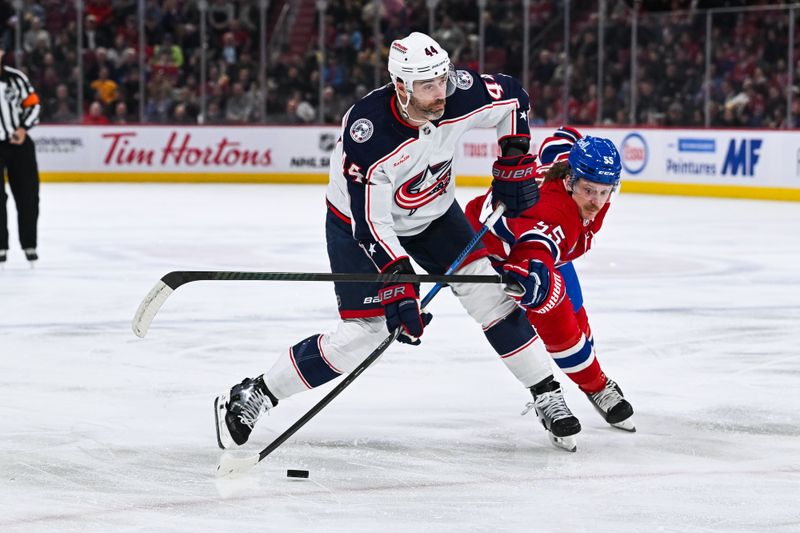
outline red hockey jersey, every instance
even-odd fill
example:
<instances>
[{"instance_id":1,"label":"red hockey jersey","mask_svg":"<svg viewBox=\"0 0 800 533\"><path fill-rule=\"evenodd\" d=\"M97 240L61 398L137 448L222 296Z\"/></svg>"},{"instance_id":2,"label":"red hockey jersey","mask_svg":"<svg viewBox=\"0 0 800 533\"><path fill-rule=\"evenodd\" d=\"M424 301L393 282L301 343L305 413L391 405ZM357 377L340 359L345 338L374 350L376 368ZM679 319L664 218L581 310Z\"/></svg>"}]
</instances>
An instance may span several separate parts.
<instances>
[{"instance_id":1,"label":"red hockey jersey","mask_svg":"<svg viewBox=\"0 0 800 533\"><path fill-rule=\"evenodd\" d=\"M590 249L594 235L601 229L604 218L610 206L610 202L603 207L593 221L582 219L578 208L568 192L563 180L545 182L540 185L540 201L517 218L503 217L493 226L483 240L495 265L508 260L514 246L514 261L527 258L540 260L551 266L556 267L580 257ZM475 229L480 229L481 222L492 209L491 190L472 200L467 205L466 214Z\"/></svg>"}]
</instances>

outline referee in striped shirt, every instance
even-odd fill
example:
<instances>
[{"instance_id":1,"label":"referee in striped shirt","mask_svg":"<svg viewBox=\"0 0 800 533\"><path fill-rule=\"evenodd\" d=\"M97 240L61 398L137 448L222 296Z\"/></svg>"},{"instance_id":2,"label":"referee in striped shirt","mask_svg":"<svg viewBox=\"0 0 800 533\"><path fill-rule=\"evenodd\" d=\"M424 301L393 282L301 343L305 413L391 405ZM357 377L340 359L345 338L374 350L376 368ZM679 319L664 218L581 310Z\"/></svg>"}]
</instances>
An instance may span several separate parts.
<instances>
[{"instance_id":1,"label":"referee in striped shirt","mask_svg":"<svg viewBox=\"0 0 800 533\"><path fill-rule=\"evenodd\" d=\"M39 98L26 75L19 70L1 65L5 49L5 40L0 36L0 169L3 165L7 172L9 186L14 197L18 215L19 240L27 259L32 262L37 260L37 226L39 211L39 176L34 142L27 134L28 130L38 123L40 108ZM0 240L0 264L6 260L9 241L6 206L7 197L4 180L0 179Z\"/></svg>"}]
</instances>

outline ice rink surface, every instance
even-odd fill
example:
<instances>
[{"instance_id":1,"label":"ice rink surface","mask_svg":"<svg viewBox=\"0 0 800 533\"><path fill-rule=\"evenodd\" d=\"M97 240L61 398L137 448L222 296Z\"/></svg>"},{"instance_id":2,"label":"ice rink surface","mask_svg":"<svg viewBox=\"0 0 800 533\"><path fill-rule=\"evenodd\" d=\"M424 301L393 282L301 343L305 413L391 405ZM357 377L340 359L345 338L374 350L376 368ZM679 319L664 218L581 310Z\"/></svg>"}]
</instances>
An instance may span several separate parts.
<instances>
[{"instance_id":1,"label":"ice rink surface","mask_svg":"<svg viewBox=\"0 0 800 533\"><path fill-rule=\"evenodd\" d=\"M180 269L328 271L323 234L324 187L314 186L44 184L38 265L31 270L18 249L13 219L10 257L0 275L0 420L0 532L399 531L590 531L800 531L800 237L800 203L619 195L593 250L577 264L600 359L608 375L619 382L636 410L637 434L609 428L572 383L562 378L568 403L584 425L574 455L552 447L534 415L518 416L530 396L507 371L449 291L443 291L430 306L435 316L419 347L393 346L333 403L243 479L217 481L213 474L219 455L213 430L212 399L240 379L264 372L289 345L337 323L331 284L278 282L199 282L181 288L168 299L144 340L134 337L129 323L141 299L165 272ZM247 449L257 452L330 389L330 385L282 402L257 428ZM310 469L309 480L286 479L287 468ZM481 191L462 187L462 203Z\"/></svg>"}]
</instances>

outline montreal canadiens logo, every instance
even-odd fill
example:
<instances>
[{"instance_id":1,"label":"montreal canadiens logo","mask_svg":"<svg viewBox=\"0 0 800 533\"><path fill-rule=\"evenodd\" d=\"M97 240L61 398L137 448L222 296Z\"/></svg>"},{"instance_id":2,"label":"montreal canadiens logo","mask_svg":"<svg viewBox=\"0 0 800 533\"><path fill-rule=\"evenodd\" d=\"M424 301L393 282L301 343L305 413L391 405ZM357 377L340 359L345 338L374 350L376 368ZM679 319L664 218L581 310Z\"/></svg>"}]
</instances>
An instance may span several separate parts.
<instances>
[{"instance_id":1,"label":"montreal canadiens logo","mask_svg":"<svg viewBox=\"0 0 800 533\"><path fill-rule=\"evenodd\" d=\"M472 75L468 72L464 70L458 70L456 74L456 84L459 89L466 90L471 88L473 84L473 79Z\"/></svg>"},{"instance_id":2,"label":"montreal canadiens logo","mask_svg":"<svg viewBox=\"0 0 800 533\"><path fill-rule=\"evenodd\" d=\"M428 167L423 171L406 181L395 193L395 202L399 207L409 210L411 216L417 209L434 201L437 197L446 193L451 177L452 159Z\"/></svg>"},{"instance_id":3,"label":"montreal canadiens logo","mask_svg":"<svg viewBox=\"0 0 800 533\"><path fill-rule=\"evenodd\" d=\"M373 123L369 120L363 118L358 120L351 126L350 135L353 140L358 143L362 143L367 141L372 136L374 129Z\"/></svg>"}]
</instances>

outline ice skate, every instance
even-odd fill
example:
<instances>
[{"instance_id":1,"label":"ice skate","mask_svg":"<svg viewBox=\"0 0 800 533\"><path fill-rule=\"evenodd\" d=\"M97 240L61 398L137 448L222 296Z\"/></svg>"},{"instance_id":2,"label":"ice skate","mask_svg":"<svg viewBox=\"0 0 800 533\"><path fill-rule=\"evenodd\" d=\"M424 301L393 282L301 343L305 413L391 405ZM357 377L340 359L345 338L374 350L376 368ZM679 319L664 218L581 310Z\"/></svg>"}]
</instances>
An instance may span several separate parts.
<instances>
[{"instance_id":1,"label":"ice skate","mask_svg":"<svg viewBox=\"0 0 800 533\"><path fill-rule=\"evenodd\" d=\"M4 269L6 260L7 260L7 251L5 250L0 250L0 270Z\"/></svg>"},{"instance_id":2,"label":"ice skate","mask_svg":"<svg viewBox=\"0 0 800 533\"><path fill-rule=\"evenodd\" d=\"M217 438L218 446L222 449L226 449L246 443L258 419L277 404L278 400L268 390L263 380L263 375L256 378L245 378L241 383L233 386L229 394L222 394L216 398L214 404Z\"/></svg>"},{"instance_id":3,"label":"ice skate","mask_svg":"<svg viewBox=\"0 0 800 533\"><path fill-rule=\"evenodd\" d=\"M609 424L614 427L625 431L634 432L636 431L632 418L633 413L633 409L631 405L624 397L620 387L612 379L607 379L605 387L596 393L586 394L592 404Z\"/></svg>"},{"instance_id":4,"label":"ice skate","mask_svg":"<svg viewBox=\"0 0 800 533\"><path fill-rule=\"evenodd\" d=\"M577 451L577 439L573 436L580 432L581 427L579 422L566 405L560 385L556 380L551 380L538 384L530 389L535 400L527 404L526 409L522 412L523 416L533 408L547 433L551 441L556 447L572 452Z\"/></svg>"},{"instance_id":5,"label":"ice skate","mask_svg":"<svg viewBox=\"0 0 800 533\"><path fill-rule=\"evenodd\" d=\"M35 248L26 248L22 251L24 251L26 258L30 263L32 269L34 267L35 263L38 259L38 255L37 252Z\"/></svg>"}]
</instances>

